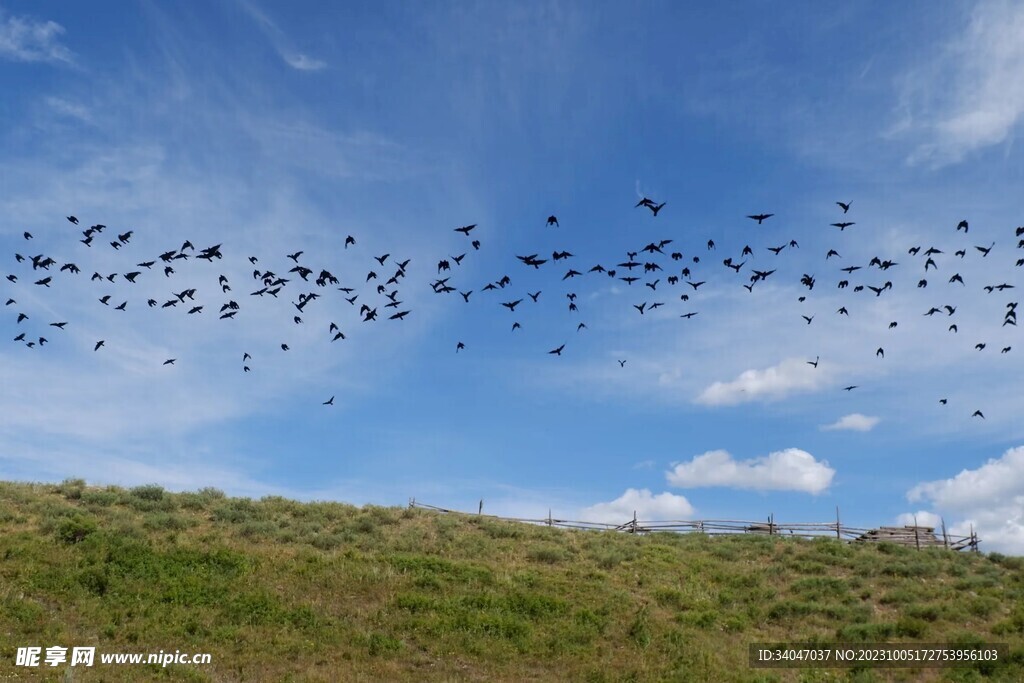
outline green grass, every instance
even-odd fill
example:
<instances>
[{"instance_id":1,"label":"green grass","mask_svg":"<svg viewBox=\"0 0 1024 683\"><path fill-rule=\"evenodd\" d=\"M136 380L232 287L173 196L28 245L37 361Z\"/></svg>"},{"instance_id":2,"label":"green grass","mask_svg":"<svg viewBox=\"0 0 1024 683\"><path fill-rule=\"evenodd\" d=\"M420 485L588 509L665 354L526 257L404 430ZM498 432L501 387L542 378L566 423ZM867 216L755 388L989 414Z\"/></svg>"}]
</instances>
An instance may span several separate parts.
<instances>
[{"instance_id":1,"label":"green grass","mask_svg":"<svg viewBox=\"0 0 1024 683\"><path fill-rule=\"evenodd\" d=\"M478 681L1024 681L1024 562L1021 558L909 549L892 545L853 546L826 539L811 541L757 536L635 535L563 530L417 510L290 501L282 498L234 499L214 489L174 494L156 486L96 488L72 479L57 485L0 483L0 679L66 681ZM836 641L1009 642L1008 661L969 669L757 670L747 667L748 642ZM214 662L207 666L57 668L19 669L13 666L16 646L95 645L99 652L209 651Z\"/></svg>"}]
</instances>

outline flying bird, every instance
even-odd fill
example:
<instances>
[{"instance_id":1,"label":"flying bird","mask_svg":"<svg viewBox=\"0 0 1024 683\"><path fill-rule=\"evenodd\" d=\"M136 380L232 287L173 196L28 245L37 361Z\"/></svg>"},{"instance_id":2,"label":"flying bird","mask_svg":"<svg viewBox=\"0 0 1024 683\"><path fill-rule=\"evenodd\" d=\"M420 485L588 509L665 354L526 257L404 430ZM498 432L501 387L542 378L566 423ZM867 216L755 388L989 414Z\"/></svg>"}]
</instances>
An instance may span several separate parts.
<instances>
[{"instance_id":1,"label":"flying bird","mask_svg":"<svg viewBox=\"0 0 1024 683\"><path fill-rule=\"evenodd\" d=\"M769 214L761 213L763 214L750 215L746 216L751 219L756 220L759 225L765 220L773 216L775 214L767 213Z\"/></svg>"}]
</instances>

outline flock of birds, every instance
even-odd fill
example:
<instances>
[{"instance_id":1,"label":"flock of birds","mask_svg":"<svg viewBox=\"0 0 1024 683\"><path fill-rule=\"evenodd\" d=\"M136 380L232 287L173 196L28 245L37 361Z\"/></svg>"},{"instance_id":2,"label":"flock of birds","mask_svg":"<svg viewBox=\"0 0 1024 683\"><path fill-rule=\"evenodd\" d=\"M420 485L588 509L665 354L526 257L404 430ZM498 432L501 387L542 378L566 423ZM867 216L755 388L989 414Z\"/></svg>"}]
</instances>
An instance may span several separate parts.
<instances>
[{"instance_id":1,"label":"flock of birds","mask_svg":"<svg viewBox=\"0 0 1024 683\"><path fill-rule=\"evenodd\" d=\"M18 333L12 339L30 349L46 346L71 323L64 320L38 320L38 313L25 311L18 301L18 288L59 289L60 278L86 278L99 290L96 303L124 313L129 305L181 310L184 316L213 315L229 322L243 311L227 275L218 273L216 288L225 301L213 305L197 299L198 286L174 286L181 263L204 260L211 267L224 259L221 243L197 249L190 240L157 254L131 257L134 230L119 232L99 223L82 230L78 248L82 256L109 247L125 262L116 272L87 274L71 259L57 259L44 253L32 254L33 234L24 231L25 253L13 254L17 271L6 275L5 306ZM283 269L267 268L257 256L247 257L253 276L242 300L291 298L290 324L301 325L309 309L328 296L343 298L362 324L385 319L400 322L412 313L400 297L411 259L397 259L389 253L375 255L368 270L347 283L300 251L279 256ZM573 289L578 278L611 278L645 293L645 301L631 304L641 317L676 300L690 307L698 301L707 282L708 255L717 249L713 239L704 244L705 263L696 252L685 251L672 239L660 239L626 252L623 257L588 267L576 265L574 253L555 249L549 257L536 253L514 256L521 266L532 271L557 269L559 262L566 262L564 275L559 269L554 276L561 287ZM454 228L469 243L465 252L438 260L435 274L428 284L436 295L455 295L465 303L489 296L512 314L511 333L523 327L516 314L539 301L543 291L515 290L507 273L477 289L461 289L453 279L469 253L481 250L481 241L475 237L476 224ZM989 294L1015 289L1012 283L969 284L955 268L958 259L990 257L995 244L973 245L967 236L971 225L964 219L954 229L966 237L951 255L935 247L911 246L906 253L921 263L902 266L921 269L916 285L919 290L934 284L955 288L977 287ZM722 258L721 263L749 294L779 271L771 259L800 246L795 239L762 247L744 246L738 256ZM863 265L836 266L836 289L880 297L896 289L887 272L901 265L890 257L875 257ZM172 294L162 301L154 298L136 301L129 291L142 279L163 278ZM946 332L958 334L957 307L947 302L922 312L925 317L944 316L950 321ZM830 225L842 233L857 223L847 218L852 203L836 201L838 220ZM819 283L817 275L803 272L798 283L808 291L797 299L803 305ZM666 204L644 197L633 208L648 210L655 219ZM347 339L341 324L331 321L324 336L332 343ZM1001 327L1017 325L1017 301L1006 304ZM565 303L570 313L579 313L578 293L565 290ZM251 372L253 358L249 351L241 351L242 372ZM746 216L760 226L775 216L770 212ZM824 262L832 265L843 257L834 247L825 254ZM343 250L359 250L354 236L344 239ZM1017 249L1024 249L1024 227L1016 227ZM564 341L546 352L560 357L568 345ZM678 317L689 320L699 315L699 310L683 310ZM805 324L810 326L821 312L800 315ZM558 217L550 214L545 227L559 229ZM454 353L466 352L466 343L456 339ZM94 352L102 351L106 338L91 343ZM873 282L854 282L877 269ZM834 313L849 317L850 309L844 304ZM873 354L883 360L886 350L880 345ZM974 349L984 352L988 343L979 340ZM78 217L71 215L66 220L80 229ZM806 362L817 370L820 356ZM586 322L576 324L577 334L587 329ZM178 358L167 358L162 365L173 366ZM291 349L286 341L279 344L284 353ZM1024 266L1024 258L1016 258L1014 266ZM978 408L970 416L985 419ZM890 331L900 324L894 320L887 325ZM847 385L842 389L851 392L859 386ZM1012 346L1003 346L1000 353L1009 353ZM334 405L334 395L322 404ZM628 360L616 359L621 368ZM504 291L518 292L504 297Z\"/></svg>"}]
</instances>

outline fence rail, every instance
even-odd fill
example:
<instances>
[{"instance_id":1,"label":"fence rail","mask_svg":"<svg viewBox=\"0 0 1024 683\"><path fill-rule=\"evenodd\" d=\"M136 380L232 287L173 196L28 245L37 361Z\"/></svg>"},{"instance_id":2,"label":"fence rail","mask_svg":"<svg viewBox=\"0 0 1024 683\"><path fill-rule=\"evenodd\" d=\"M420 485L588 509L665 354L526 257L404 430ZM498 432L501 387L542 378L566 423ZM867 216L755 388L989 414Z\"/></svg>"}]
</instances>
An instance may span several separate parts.
<instances>
[{"instance_id":1,"label":"fence rail","mask_svg":"<svg viewBox=\"0 0 1024 683\"><path fill-rule=\"evenodd\" d=\"M752 534L775 535L797 538L831 537L845 542L862 543L887 542L911 546L920 549L924 547L939 547L954 551L967 550L978 552L980 541L972 526L970 536L948 534L943 520L940 537L934 527L916 526L867 528L847 526L841 523L837 507L835 522L789 523L776 522L771 514L766 521L732 520L640 520L635 516L621 524L553 518L550 513L547 518L525 518L482 514L483 500L477 513L454 510L419 502L410 497L409 507L444 513L572 529L606 531L641 534L662 532L720 534Z\"/></svg>"}]
</instances>

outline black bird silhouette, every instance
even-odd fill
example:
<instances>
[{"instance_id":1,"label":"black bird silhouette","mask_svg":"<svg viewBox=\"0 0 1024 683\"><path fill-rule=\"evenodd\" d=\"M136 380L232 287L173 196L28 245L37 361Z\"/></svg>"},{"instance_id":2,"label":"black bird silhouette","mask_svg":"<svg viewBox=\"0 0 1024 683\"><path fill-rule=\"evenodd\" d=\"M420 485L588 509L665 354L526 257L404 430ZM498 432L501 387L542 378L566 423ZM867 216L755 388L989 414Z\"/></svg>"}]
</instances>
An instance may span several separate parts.
<instances>
[{"instance_id":1,"label":"black bird silhouette","mask_svg":"<svg viewBox=\"0 0 1024 683\"><path fill-rule=\"evenodd\" d=\"M949 400L944 398L939 400L939 403L943 405L947 405Z\"/></svg>"},{"instance_id":2,"label":"black bird silhouette","mask_svg":"<svg viewBox=\"0 0 1024 683\"><path fill-rule=\"evenodd\" d=\"M454 231L463 233L463 234L468 236L470 231L477 227L477 224L469 225L454 229Z\"/></svg>"},{"instance_id":3,"label":"black bird silhouette","mask_svg":"<svg viewBox=\"0 0 1024 683\"><path fill-rule=\"evenodd\" d=\"M27 315L23 313L19 313L17 320L18 325L19 324L23 321L29 318L28 317Z\"/></svg>"},{"instance_id":4,"label":"black bird silhouette","mask_svg":"<svg viewBox=\"0 0 1024 683\"><path fill-rule=\"evenodd\" d=\"M64 322L50 323L50 325L59 329L63 329L68 323L66 321Z\"/></svg>"},{"instance_id":5,"label":"black bird silhouette","mask_svg":"<svg viewBox=\"0 0 1024 683\"><path fill-rule=\"evenodd\" d=\"M858 385L851 385L843 388L844 391L851 391L856 388L858 388Z\"/></svg>"},{"instance_id":6,"label":"black bird silhouette","mask_svg":"<svg viewBox=\"0 0 1024 683\"><path fill-rule=\"evenodd\" d=\"M751 219L756 220L759 225L765 220L773 216L775 214L767 214L762 213L762 214L750 215L746 216Z\"/></svg>"},{"instance_id":7,"label":"black bird silhouette","mask_svg":"<svg viewBox=\"0 0 1024 683\"><path fill-rule=\"evenodd\" d=\"M982 253L982 257L986 257L989 253L994 245L994 242L987 248L979 246L975 246L975 249Z\"/></svg>"},{"instance_id":8,"label":"black bird silhouette","mask_svg":"<svg viewBox=\"0 0 1024 683\"><path fill-rule=\"evenodd\" d=\"M816 357L815 361L807 361L807 364L811 365L812 367L817 368L818 366L819 361L820 357L816 356Z\"/></svg>"},{"instance_id":9,"label":"black bird silhouette","mask_svg":"<svg viewBox=\"0 0 1024 683\"><path fill-rule=\"evenodd\" d=\"M126 300L119 305L114 309L116 310L125 311L127 302Z\"/></svg>"},{"instance_id":10,"label":"black bird silhouette","mask_svg":"<svg viewBox=\"0 0 1024 683\"><path fill-rule=\"evenodd\" d=\"M546 225L549 226L553 225L557 227L559 226L558 220L557 220L556 216L552 215L550 215L547 219Z\"/></svg>"},{"instance_id":11,"label":"black bird silhouette","mask_svg":"<svg viewBox=\"0 0 1024 683\"><path fill-rule=\"evenodd\" d=\"M404 317L408 315L410 311L406 310L407 311L402 311L391 315L389 319L396 320L400 320L404 319Z\"/></svg>"},{"instance_id":12,"label":"black bird silhouette","mask_svg":"<svg viewBox=\"0 0 1024 683\"><path fill-rule=\"evenodd\" d=\"M501 304L503 306L507 308L511 311L514 311L515 307L524 300L521 299L510 302L505 302Z\"/></svg>"},{"instance_id":13,"label":"black bird silhouette","mask_svg":"<svg viewBox=\"0 0 1024 683\"><path fill-rule=\"evenodd\" d=\"M884 349L881 347L879 347L876 352L876 357L880 357L884 358Z\"/></svg>"},{"instance_id":14,"label":"black bird silhouette","mask_svg":"<svg viewBox=\"0 0 1024 683\"><path fill-rule=\"evenodd\" d=\"M96 351L102 346L104 346L105 342L105 340L101 340L96 343L94 347L94 351Z\"/></svg>"},{"instance_id":15,"label":"black bird silhouette","mask_svg":"<svg viewBox=\"0 0 1024 683\"><path fill-rule=\"evenodd\" d=\"M331 395L333 396L328 400L324 402L323 401L323 405L333 405L335 396Z\"/></svg>"},{"instance_id":16,"label":"black bird silhouette","mask_svg":"<svg viewBox=\"0 0 1024 683\"><path fill-rule=\"evenodd\" d=\"M548 352L550 354L552 354L560 356L563 349L564 349L565 345L566 344L562 344L562 345Z\"/></svg>"},{"instance_id":17,"label":"black bird silhouette","mask_svg":"<svg viewBox=\"0 0 1024 683\"><path fill-rule=\"evenodd\" d=\"M969 225L967 220L961 220L958 224L956 228L957 232L962 229L966 234L968 231Z\"/></svg>"},{"instance_id":18,"label":"black bird silhouette","mask_svg":"<svg viewBox=\"0 0 1024 683\"><path fill-rule=\"evenodd\" d=\"M464 343L460 341L460 342L457 343L456 349L456 353L458 353L460 349L461 350L465 349L465 347Z\"/></svg>"},{"instance_id":19,"label":"black bird silhouette","mask_svg":"<svg viewBox=\"0 0 1024 683\"><path fill-rule=\"evenodd\" d=\"M173 359L164 360L163 365L172 365L175 363L176 359L171 358Z\"/></svg>"},{"instance_id":20,"label":"black bird silhouette","mask_svg":"<svg viewBox=\"0 0 1024 683\"><path fill-rule=\"evenodd\" d=\"M652 212L653 216L657 216L658 212L664 207L666 203L662 202L663 203L657 205L651 204L647 205Z\"/></svg>"},{"instance_id":21,"label":"black bird silhouette","mask_svg":"<svg viewBox=\"0 0 1024 683\"><path fill-rule=\"evenodd\" d=\"M972 415L972 417L979 417L983 419L985 419L985 417L981 411L980 410L976 410Z\"/></svg>"},{"instance_id":22,"label":"black bird silhouette","mask_svg":"<svg viewBox=\"0 0 1024 683\"><path fill-rule=\"evenodd\" d=\"M472 240L471 244L475 250L479 250L481 243L479 240Z\"/></svg>"},{"instance_id":23,"label":"black bird silhouette","mask_svg":"<svg viewBox=\"0 0 1024 683\"><path fill-rule=\"evenodd\" d=\"M521 328L521 327L520 323L516 322L514 322L512 326L512 331L514 331L517 329Z\"/></svg>"},{"instance_id":24,"label":"black bird silhouette","mask_svg":"<svg viewBox=\"0 0 1024 683\"><path fill-rule=\"evenodd\" d=\"M809 317L805 315L800 316L805 320L808 325L810 325L814 317L813 315Z\"/></svg>"},{"instance_id":25,"label":"black bird silhouette","mask_svg":"<svg viewBox=\"0 0 1024 683\"><path fill-rule=\"evenodd\" d=\"M346 250L350 245L354 245L357 243L356 242L353 236L350 235L345 238L344 247Z\"/></svg>"},{"instance_id":26,"label":"black bird silhouette","mask_svg":"<svg viewBox=\"0 0 1024 683\"><path fill-rule=\"evenodd\" d=\"M22 234L25 240L29 240L33 237L31 233L26 231Z\"/></svg>"},{"instance_id":27,"label":"black bird silhouette","mask_svg":"<svg viewBox=\"0 0 1024 683\"><path fill-rule=\"evenodd\" d=\"M620 367L624 367L624 366L627 361L625 360L619 360L617 361L620 365Z\"/></svg>"},{"instance_id":28,"label":"black bird silhouette","mask_svg":"<svg viewBox=\"0 0 1024 683\"><path fill-rule=\"evenodd\" d=\"M830 225L840 228L841 231L844 231L846 227L849 227L855 224L854 222L837 222Z\"/></svg>"},{"instance_id":29,"label":"black bird silhouette","mask_svg":"<svg viewBox=\"0 0 1024 683\"><path fill-rule=\"evenodd\" d=\"M847 213L852 203L853 202L845 202L847 203L837 201L836 203L839 207L843 209L843 214Z\"/></svg>"}]
</instances>

